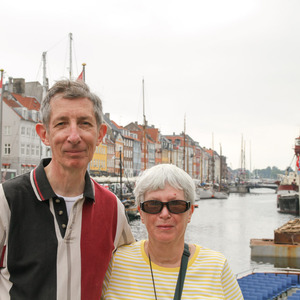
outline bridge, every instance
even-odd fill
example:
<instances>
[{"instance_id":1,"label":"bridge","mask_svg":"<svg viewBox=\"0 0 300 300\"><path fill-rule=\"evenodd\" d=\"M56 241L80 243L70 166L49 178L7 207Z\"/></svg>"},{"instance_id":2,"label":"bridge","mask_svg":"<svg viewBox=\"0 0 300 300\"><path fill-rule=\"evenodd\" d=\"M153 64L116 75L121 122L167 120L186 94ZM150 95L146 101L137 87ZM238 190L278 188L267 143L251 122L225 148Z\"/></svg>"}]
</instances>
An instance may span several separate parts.
<instances>
[{"instance_id":1,"label":"bridge","mask_svg":"<svg viewBox=\"0 0 300 300\"><path fill-rule=\"evenodd\" d=\"M278 185L277 184L267 183L248 183L247 186L248 189L260 188L264 188L273 189L277 191L278 187Z\"/></svg>"}]
</instances>

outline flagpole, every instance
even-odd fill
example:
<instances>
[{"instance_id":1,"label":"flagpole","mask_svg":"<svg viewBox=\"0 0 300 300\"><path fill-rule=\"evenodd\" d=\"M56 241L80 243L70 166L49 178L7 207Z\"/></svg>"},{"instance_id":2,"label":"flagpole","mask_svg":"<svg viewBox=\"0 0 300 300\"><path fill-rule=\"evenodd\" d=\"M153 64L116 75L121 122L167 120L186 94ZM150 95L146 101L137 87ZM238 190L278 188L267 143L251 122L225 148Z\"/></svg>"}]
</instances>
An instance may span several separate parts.
<instances>
[{"instance_id":1,"label":"flagpole","mask_svg":"<svg viewBox=\"0 0 300 300\"><path fill-rule=\"evenodd\" d=\"M85 69L86 63L84 63L82 64L83 68L83 80L85 83Z\"/></svg>"},{"instance_id":2,"label":"flagpole","mask_svg":"<svg viewBox=\"0 0 300 300\"><path fill-rule=\"evenodd\" d=\"M1 75L0 84L1 82L0 91L0 125L0 182L2 182L2 126L3 104L3 74L4 70L2 69L0 69Z\"/></svg>"}]
</instances>

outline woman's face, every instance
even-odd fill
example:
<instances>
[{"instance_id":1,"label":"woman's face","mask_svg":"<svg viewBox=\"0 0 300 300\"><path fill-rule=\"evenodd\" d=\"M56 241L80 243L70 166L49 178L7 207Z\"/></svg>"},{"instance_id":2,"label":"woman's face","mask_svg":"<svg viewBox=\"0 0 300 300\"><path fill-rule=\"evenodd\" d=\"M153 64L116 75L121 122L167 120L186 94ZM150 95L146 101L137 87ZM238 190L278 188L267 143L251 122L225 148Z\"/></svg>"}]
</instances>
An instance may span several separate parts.
<instances>
[{"instance_id":1,"label":"woman's face","mask_svg":"<svg viewBox=\"0 0 300 300\"><path fill-rule=\"evenodd\" d=\"M190 206L192 207L184 213L176 214L170 213L167 207L165 205L161 212L156 214L150 214L143 211L139 208L140 213L142 222L144 223L147 229L148 233L149 241L154 242L175 243L175 244L179 243L184 242L184 236L187 225L190 222L192 214L194 210L194 206ZM172 200L185 200L184 196L184 192L182 190L178 190L167 184L163 190L158 190L154 191L146 192L144 198L144 202L148 200L157 200L163 202L168 202Z\"/></svg>"}]
</instances>

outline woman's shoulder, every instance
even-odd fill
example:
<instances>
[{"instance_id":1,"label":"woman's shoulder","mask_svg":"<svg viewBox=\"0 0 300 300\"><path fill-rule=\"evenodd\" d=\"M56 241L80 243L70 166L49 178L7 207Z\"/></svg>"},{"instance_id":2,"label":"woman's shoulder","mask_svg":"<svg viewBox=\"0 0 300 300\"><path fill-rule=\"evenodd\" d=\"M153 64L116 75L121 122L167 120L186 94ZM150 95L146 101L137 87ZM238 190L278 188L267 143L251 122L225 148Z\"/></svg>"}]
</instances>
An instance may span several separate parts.
<instances>
[{"instance_id":1,"label":"woman's shoulder","mask_svg":"<svg viewBox=\"0 0 300 300\"><path fill-rule=\"evenodd\" d=\"M226 259L226 258L221 252L204 247L199 245L195 245L196 247L196 253L198 257L206 259L215 259L225 261Z\"/></svg>"},{"instance_id":2,"label":"woman's shoulder","mask_svg":"<svg viewBox=\"0 0 300 300\"><path fill-rule=\"evenodd\" d=\"M143 240L141 241L137 241L133 243L127 245L123 245L117 248L117 249L114 254L116 256L121 256L126 255L135 254L138 252L140 252L142 247L143 247L144 242Z\"/></svg>"}]
</instances>

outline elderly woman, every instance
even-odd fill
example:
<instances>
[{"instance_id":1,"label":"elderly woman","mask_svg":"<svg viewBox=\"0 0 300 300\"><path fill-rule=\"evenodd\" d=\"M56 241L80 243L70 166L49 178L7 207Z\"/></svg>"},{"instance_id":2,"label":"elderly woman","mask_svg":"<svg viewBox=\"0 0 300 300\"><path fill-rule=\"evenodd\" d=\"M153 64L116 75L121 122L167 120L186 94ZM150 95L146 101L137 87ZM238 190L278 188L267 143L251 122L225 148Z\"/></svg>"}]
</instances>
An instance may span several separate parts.
<instances>
[{"instance_id":1,"label":"elderly woman","mask_svg":"<svg viewBox=\"0 0 300 300\"><path fill-rule=\"evenodd\" d=\"M236 300L243 298L235 277L230 269L224 256L219 253L194 244L185 244L185 231L194 211L195 193L195 187L192 178L180 168L170 164L161 164L146 170L137 181L134 192L142 220L145 225L148 233L148 240L139 241L129 245L120 247L114 255L107 272L103 290L102 299L232 299Z\"/></svg>"}]
</instances>

